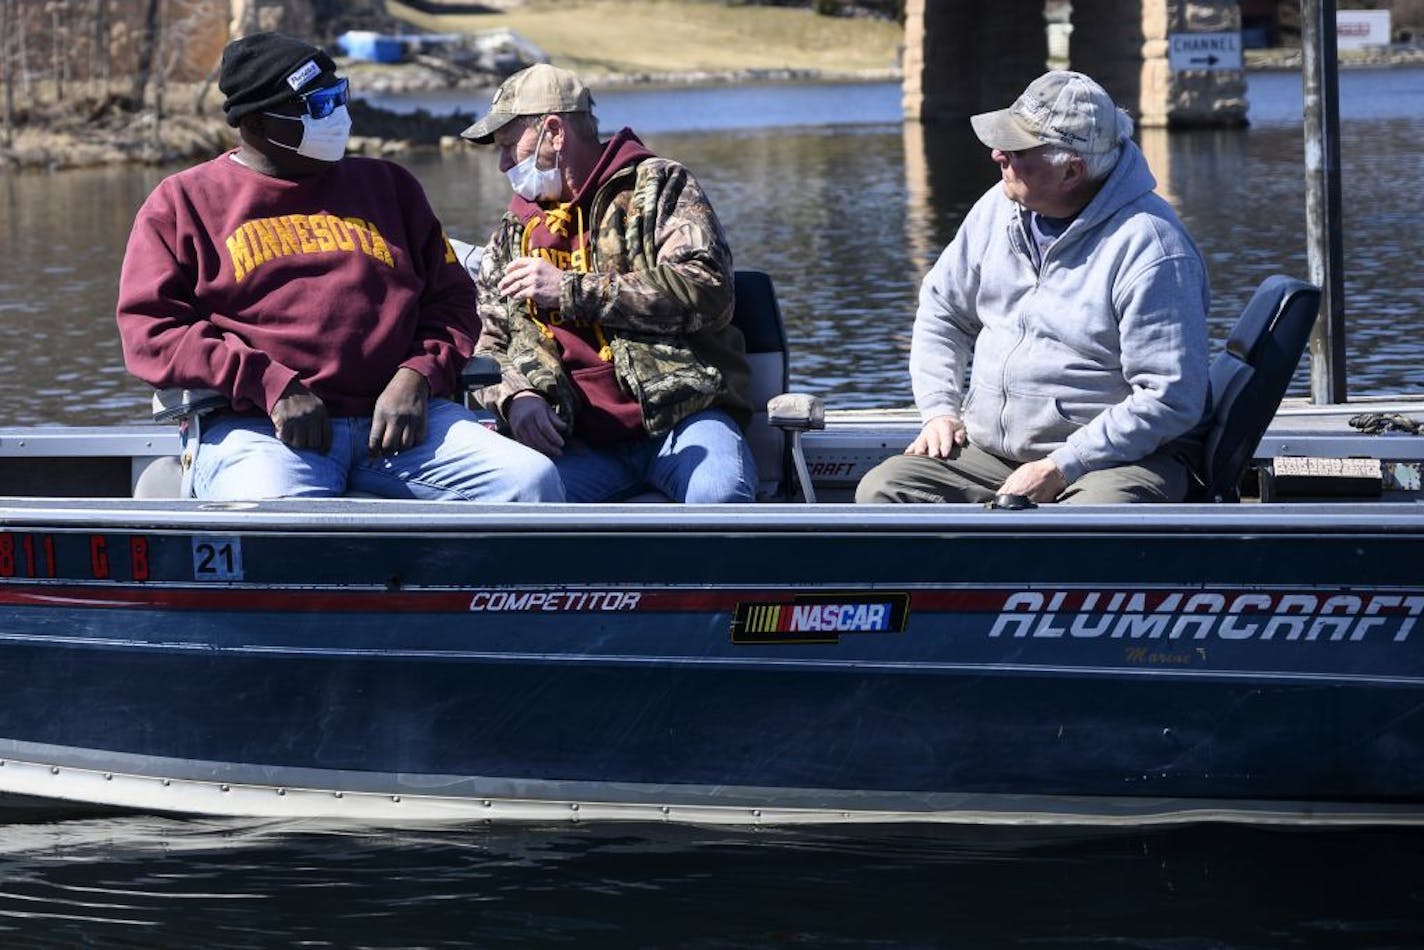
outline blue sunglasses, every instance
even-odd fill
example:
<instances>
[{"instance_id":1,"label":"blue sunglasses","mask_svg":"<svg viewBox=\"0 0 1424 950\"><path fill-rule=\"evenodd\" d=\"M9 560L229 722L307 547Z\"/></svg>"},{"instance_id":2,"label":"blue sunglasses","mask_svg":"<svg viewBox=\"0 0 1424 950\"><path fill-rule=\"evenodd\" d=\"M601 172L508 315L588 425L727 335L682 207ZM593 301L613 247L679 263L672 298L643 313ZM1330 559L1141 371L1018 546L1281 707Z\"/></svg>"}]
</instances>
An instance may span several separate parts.
<instances>
[{"instance_id":1,"label":"blue sunglasses","mask_svg":"<svg viewBox=\"0 0 1424 950\"><path fill-rule=\"evenodd\" d=\"M334 84L301 94L297 98L303 103L308 114L314 119L322 119L327 117L338 107L347 104L348 100L349 85L347 79L341 78Z\"/></svg>"}]
</instances>

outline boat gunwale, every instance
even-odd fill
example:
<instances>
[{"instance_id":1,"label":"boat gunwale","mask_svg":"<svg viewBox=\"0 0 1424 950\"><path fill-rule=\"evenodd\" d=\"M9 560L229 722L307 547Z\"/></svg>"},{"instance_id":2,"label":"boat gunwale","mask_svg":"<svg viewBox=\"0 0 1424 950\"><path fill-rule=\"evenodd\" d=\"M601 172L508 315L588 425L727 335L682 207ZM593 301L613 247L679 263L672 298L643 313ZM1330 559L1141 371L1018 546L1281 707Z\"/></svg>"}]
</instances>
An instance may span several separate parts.
<instances>
[{"instance_id":1,"label":"boat gunwale","mask_svg":"<svg viewBox=\"0 0 1424 950\"><path fill-rule=\"evenodd\" d=\"M1424 535L1424 501L1233 504L1190 503L1146 506L1046 506L1026 511L992 510L976 504L921 506L779 503L718 505L646 504L599 506L549 503L487 504L371 499L348 499L236 501L21 498L0 498L0 530L44 528L84 530L129 528L211 533L215 532L483 534L526 533L550 534L707 533L738 535L765 533L815 533L821 535L1011 533L1069 535L1107 532L1132 535L1197 534L1327 535L1364 532L1381 536Z\"/></svg>"}]
</instances>

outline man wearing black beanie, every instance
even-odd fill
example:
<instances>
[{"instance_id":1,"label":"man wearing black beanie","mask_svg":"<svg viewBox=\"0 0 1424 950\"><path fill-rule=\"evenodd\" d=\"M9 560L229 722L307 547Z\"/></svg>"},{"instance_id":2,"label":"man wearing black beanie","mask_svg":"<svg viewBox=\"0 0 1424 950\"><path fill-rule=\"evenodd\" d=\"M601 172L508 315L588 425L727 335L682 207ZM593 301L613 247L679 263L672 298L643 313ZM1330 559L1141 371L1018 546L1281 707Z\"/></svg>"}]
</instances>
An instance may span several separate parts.
<instances>
[{"instance_id":1,"label":"man wearing black beanie","mask_svg":"<svg viewBox=\"0 0 1424 950\"><path fill-rule=\"evenodd\" d=\"M121 271L117 321L128 371L154 387L207 388L226 396L230 406L201 428L201 451L185 444L185 456L194 459L185 480L199 498L331 497L355 490L384 497L500 501L563 500L562 483L548 459L488 430L458 402L458 376L479 332L472 283L460 266L418 182L404 168L384 160L344 156L350 129L346 86L329 55L297 38L261 32L232 41L224 50L219 80L227 121L239 131L238 148L162 181L137 212Z\"/></svg>"},{"instance_id":2,"label":"man wearing black beanie","mask_svg":"<svg viewBox=\"0 0 1424 950\"><path fill-rule=\"evenodd\" d=\"M325 52L295 38L276 33L257 33L231 41L223 51L219 83L220 89L226 96L223 107L229 125L236 127L244 116L280 103L317 85L329 85L336 72L336 65Z\"/></svg>"}]
</instances>

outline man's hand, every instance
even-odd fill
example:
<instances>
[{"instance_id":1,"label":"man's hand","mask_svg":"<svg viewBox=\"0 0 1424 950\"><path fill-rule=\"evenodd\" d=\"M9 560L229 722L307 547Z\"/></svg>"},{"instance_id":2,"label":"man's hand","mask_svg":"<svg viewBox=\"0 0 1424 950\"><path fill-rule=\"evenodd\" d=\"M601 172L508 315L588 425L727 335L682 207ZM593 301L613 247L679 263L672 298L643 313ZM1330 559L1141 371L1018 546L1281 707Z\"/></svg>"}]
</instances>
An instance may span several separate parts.
<instances>
[{"instance_id":1,"label":"man's hand","mask_svg":"<svg viewBox=\"0 0 1424 950\"><path fill-rule=\"evenodd\" d=\"M330 449L332 437L331 423L324 403L297 380L293 380L274 404L269 414L275 428L277 437L285 444L294 449L306 449L325 453Z\"/></svg>"},{"instance_id":2,"label":"man's hand","mask_svg":"<svg viewBox=\"0 0 1424 950\"><path fill-rule=\"evenodd\" d=\"M562 280L564 272L549 262L539 258L525 256L513 259L507 266L497 288L500 295L519 300L531 300L538 306L545 309L553 309L559 306Z\"/></svg>"},{"instance_id":3,"label":"man's hand","mask_svg":"<svg viewBox=\"0 0 1424 950\"><path fill-rule=\"evenodd\" d=\"M507 406L506 415L512 434L516 440L551 458L556 458L561 455L568 426L555 412L546 400L535 391L525 390L514 395Z\"/></svg>"},{"instance_id":4,"label":"man's hand","mask_svg":"<svg viewBox=\"0 0 1424 950\"><path fill-rule=\"evenodd\" d=\"M948 458L956 446L964 446L967 442L967 433L961 421L953 415L946 414L934 417L928 420L917 437L906 449L904 455L921 455L939 458Z\"/></svg>"},{"instance_id":5,"label":"man's hand","mask_svg":"<svg viewBox=\"0 0 1424 950\"><path fill-rule=\"evenodd\" d=\"M1047 458L1041 460L1022 464L1012 472L998 490L998 494L1014 494L1026 496L1036 503L1047 503L1055 501L1068 486L1067 480L1056 466Z\"/></svg>"},{"instance_id":6,"label":"man's hand","mask_svg":"<svg viewBox=\"0 0 1424 950\"><path fill-rule=\"evenodd\" d=\"M373 411L368 447L370 456L390 455L417 445L425 438L426 432L429 384L423 375L407 367L401 367L379 396Z\"/></svg>"}]
</instances>

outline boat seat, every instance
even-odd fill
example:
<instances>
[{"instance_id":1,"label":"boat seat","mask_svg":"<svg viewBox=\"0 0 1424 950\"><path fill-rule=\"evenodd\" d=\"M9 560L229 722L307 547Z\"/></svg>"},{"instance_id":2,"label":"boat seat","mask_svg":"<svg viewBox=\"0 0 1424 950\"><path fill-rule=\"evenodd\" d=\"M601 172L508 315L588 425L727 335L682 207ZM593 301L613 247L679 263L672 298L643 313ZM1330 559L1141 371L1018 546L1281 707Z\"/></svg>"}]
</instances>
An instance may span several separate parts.
<instances>
[{"instance_id":1,"label":"boat seat","mask_svg":"<svg viewBox=\"0 0 1424 950\"><path fill-rule=\"evenodd\" d=\"M737 270L735 274L735 303L732 323L742 332L751 373L748 395L752 413L745 435L759 475L758 500L790 497L794 490L790 464L791 446L787 430L777 427L770 418L768 404L774 398L786 392L789 384L789 357L782 317L771 277L763 271Z\"/></svg>"},{"instance_id":2,"label":"boat seat","mask_svg":"<svg viewBox=\"0 0 1424 950\"><path fill-rule=\"evenodd\" d=\"M1210 403L1204 423L1204 498L1215 502L1240 501L1240 482L1256 448L1276 412L1302 357L1318 312L1321 294L1317 286L1282 275L1267 277L1248 302L1227 339L1225 349L1210 364Z\"/></svg>"},{"instance_id":3,"label":"boat seat","mask_svg":"<svg viewBox=\"0 0 1424 950\"><path fill-rule=\"evenodd\" d=\"M211 389L168 388L155 391L152 398L152 417L155 422L174 423L193 436L179 456L155 461L147 467L135 481L133 491L134 498L193 498L192 481L193 464L200 442L202 417L228 405L228 398Z\"/></svg>"}]
</instances>

